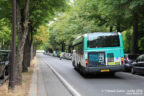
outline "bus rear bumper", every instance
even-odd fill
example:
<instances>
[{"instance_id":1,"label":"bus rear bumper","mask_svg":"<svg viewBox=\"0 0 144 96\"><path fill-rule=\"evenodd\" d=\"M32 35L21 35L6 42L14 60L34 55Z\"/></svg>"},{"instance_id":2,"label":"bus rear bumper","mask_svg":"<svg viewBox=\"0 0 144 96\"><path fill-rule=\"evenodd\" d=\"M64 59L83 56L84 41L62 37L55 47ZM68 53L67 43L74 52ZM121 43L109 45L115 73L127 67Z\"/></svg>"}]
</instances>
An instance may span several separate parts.
<instances>
[{"instance_id":1,"label":"bus rear bumper","mask_svg":"<svg viewBox=\"0 0 144 96\"><path fill-rule=\"evenodd\" d=\"M120 66L112 66L98 67L85 67L83 71L87 73L102 73L111 72L115 72L124 71L124 66L122 65Z\"/></svg>"}]
</instances>

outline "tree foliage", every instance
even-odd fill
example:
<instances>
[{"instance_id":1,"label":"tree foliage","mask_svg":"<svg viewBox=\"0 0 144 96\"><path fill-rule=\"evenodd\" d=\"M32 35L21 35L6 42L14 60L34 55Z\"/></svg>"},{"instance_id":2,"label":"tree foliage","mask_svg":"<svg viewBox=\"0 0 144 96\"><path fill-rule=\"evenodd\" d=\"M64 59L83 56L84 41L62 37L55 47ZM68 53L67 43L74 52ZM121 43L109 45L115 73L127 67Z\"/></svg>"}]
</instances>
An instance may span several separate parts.
<instances>
[{"instance_id":1,"label":"tree foliage","mask_svg":"<svg viewBox=\"0 0 144 96\"><path fill-rule=\"evenodd\" d=\"M10 35L11 37L11 32L9 22L10 24L9 20L8 20L5 18L1 19L0 20L0 49L2 50L6 50L10 49L10 47L11 41L10 43L11 40Z\"/></svg>"},{"instance_id":2,"label":"tree foliage","mask_svg":"<svg viewBox=\"0 0 144 96\"><path fill-rule=\"evenodd\" d=\"M16 84L21 84L22 82L22 69L26 69L21 67L27 63L27 61L25 64L21 64L24 63L22 62L30 58L30 55L23 53L31 53L31 47L33 44L33 37L35 34L35 44L33 45L38 45L40 41L44 42L44 40L42 37L48 35L44 35L46 34L44 29L42 26L43 25L46 23L48 23L59 11L64 11L64 9L66 6L67 5L65 0L41 0L16 0L17 2L17 10L16 8L17 14L17 43L16 62L16 76L15 81L16 79ZM11 37L9 33L11 33L11 27L9 27L9 25L11 26L12 12L12 4L11 0L1 0L0 3L0 20L3 22L0 22L0 34L1 32L0 38L1 38L3 39L0 39L4 41L0 42L1 46L3 45L7 45L10 46L10 44L5 44L3 43L7 41L9 42ZM45 34L43 35L42 34L42 33ZM24 49L26 48L27 50ZM37 33L37 37L36 35ZM8 35L8 39L7 37ZM28 67L27 65L26 67ZM41 37L38 37L39 36ZM26 51L28 52L25 52Z\"/></svg>"},{"instance_id":3,"label":"tree foliage","mask_svg":"<svg viewBox=\"0 0 144 96\"><path fill-rule=\"evenodd\" d=\"M46 42L49 38L49 31L47 30L47 26L40 26L38 30L37 28L37 34L35 34L33 40L34 38L34 42L33 42L35 47L37 48L35 49L42 49L43 46L42 45L46 43Z\"/></svg>"},{"instance_id":4,"label":"tree foliage","mask_svg":"<svg viewBox=\"0 0 144 96\"><path fill-rule=\"evenodd\" d=\"M97 32L101 31L102 32L112 32L110 31L118 32L122 32L124 39L124 48L126 52L130 52L135 53L139 51L137 50L144 50L142 46L143 45L142 41L143 41L144 27L143 28L144 22L143 18L144 16L144 1L142 0L75 0L75 2L71 4L71 6L66 12L55 18L58 18L53 22L55 23L51 24L49 29L51 38L49 40L48 46L49 46L55 50L55 48L62 49L61 47L61 43L64 42L67 46L71 46L72 42L74 38L85 33Z\"/></svg>"}]
</instances>

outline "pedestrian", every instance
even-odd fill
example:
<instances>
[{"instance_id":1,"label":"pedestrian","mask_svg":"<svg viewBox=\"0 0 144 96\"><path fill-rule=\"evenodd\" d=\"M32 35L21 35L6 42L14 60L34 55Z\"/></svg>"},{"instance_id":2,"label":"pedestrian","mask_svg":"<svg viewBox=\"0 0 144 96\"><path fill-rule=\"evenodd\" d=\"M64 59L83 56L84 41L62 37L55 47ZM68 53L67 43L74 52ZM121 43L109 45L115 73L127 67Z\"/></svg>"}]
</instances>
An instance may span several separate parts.
<instances>
[{"instance_id":1,"label":"pedestrian","mask_svg":"<svg viewBox=\"0 0 144 96\"><path fill-rule=\"evenodd\" d=\"M60 61L62 58L62 52L60 52Z\"/></svg>"}]
</instances>

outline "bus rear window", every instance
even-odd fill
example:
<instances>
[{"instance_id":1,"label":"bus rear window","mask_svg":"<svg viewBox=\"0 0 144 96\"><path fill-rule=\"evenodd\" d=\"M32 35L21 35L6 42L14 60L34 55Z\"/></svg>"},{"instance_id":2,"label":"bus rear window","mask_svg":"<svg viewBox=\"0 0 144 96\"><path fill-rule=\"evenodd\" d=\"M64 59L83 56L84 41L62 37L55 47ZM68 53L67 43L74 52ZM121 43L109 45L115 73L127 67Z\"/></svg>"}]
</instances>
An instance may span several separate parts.
<instances>
[{"instance_id":1,"label":"bus rear window","mask_svg":"<svg viewBox=\"0 0 144 96\"><path fill-rule=\"evenodd\" d=\"M88 36L88 43L87 41L88 45L88 48L95 48L110 47L119 47L120 45L119 36L114 34L115 35L111 34L105 34L101 35L103 34L99 35L93 35L95 34L91 35L93 34L89 35Z\"/></svg>"}]
</instances>

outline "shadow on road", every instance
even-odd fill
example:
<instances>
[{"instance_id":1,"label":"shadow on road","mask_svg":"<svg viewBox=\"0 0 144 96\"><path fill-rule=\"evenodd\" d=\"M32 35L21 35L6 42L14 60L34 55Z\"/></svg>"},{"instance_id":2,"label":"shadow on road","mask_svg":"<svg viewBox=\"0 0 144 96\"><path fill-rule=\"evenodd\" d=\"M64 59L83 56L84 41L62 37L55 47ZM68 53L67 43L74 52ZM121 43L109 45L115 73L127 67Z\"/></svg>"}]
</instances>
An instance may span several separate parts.
<instances>
[{"instance_id":1,"label":"shadow on road","mask_svg":"<svg viewBox=\"0 0 144 96\"><path fill-rule=\"evenodd\" d=\"M116 72L115 74L107 73L97 73L93 74L95 73L91 74L83 74L78 71L79 70L74 70L76 71L85 79L123 79L123 78L116 75Z\"/></svg>"},{"instance_id":2,"label":"shadow on road","mask_svg":"<svg viewBox=\"0 0 144 96\"><path fill-rule=\"evenodd\" d=\"M135 73L137 74L134 75L143 76L144 78L144 74Z\"/></svg>"},{"instance_id":3,"label":"shadow on road","mask_svg":"<svg viewBox=\"0 0 144 96\"><path fill-rule=\"evenodd\" d=\"M88 79L124 79L122 78L112 74L102 73L104 74L88 74L85 76L86 75L81 75L83 78Z\"/></svg>"}]
</instances>

